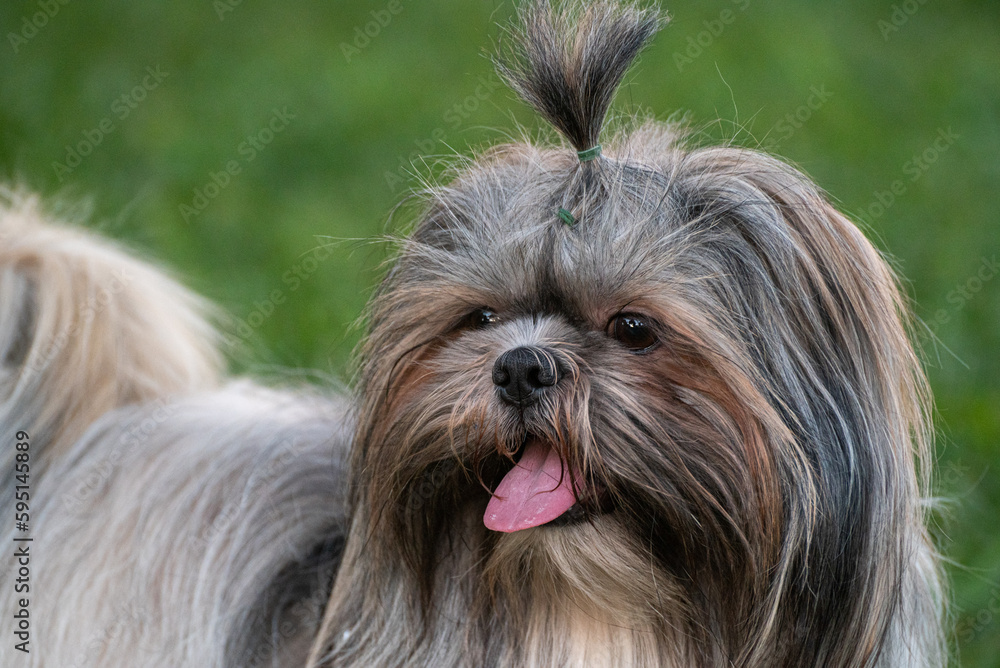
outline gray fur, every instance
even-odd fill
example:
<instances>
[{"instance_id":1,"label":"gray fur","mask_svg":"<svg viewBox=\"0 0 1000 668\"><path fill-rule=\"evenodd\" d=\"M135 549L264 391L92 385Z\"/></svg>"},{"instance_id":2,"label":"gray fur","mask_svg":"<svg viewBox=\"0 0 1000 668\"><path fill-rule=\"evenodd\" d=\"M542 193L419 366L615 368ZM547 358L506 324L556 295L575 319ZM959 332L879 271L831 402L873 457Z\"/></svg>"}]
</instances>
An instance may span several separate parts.
<instances>
[{"instance_id":1,"label":"gray fur","mask_svg":"<svg viewBox=\"0 0 1000 668\"><path fill-rule=\"evenodd\" d=\"M805 175L769 156L733 146L690 148L679 128L652 122L605 140L604 157L583 166L569 147L516 143L487 150L427 193L426 206L370 304L353 409L337 396L221 383L214 338L199 301L158 271L93 237L46 223L33 202L9 201L0 214L0 430L32 433L34 568L35 666L598 666L716 668L945 666L944 587L926 524L932 446L928 387L908 334L907 304L885 259ZM590 6L531 4L510 80L579 149L598 139L608 104L629 62L660 22L655 13L603 0ZM509 534L489 532L481 520L492 491L529 439L549 444L579 474L578 511L569 519ZM564 373L542 400L519 410L500 400L490 376L497 357L522 345L539 346ZM660 344L636 353L616 339L610 324L622 313L639 314L655 332ZM78 319L79 304L100 293L119 265L138 276L89 319ZM481 327L469 316L485 306L498 317ZM570 228L556 217L559 206L570 208L579 222ZM0 470L10 480L15 460L5 455ZM68 327L80 335L46 345ZM10 620L13 602L4 598L0 615Z\"/></svg>"},{"instance_id":2,"label":"gray fur","mask_svg":"<svg viewBox=\"0 0 1000 668\"><path fill-rule=\"evenodd\" d=\"M303 665L319 623L339 560L345 526L345 461L350 425L344 400L301 391L272 391L244 382L213 390L216 360L211 330L182 288L152 268L79 231L44 222L36 200L12 194L0 214L0 293L11 298L0 304L0 359L4 360L0 398L0 433L11 440L19 430L29 434L30 534L5 528L5 541L30 536L31 653L16 652L10 636L0 647L0 665L48 667ZM13 509L15 450L9 440L2 462L4 508ZM0 579L5 590L13 593L18 566L7 558ZM12 621L18 596L0 598L1 616ZM104 350L112 351L118 363L93 364ZM124 269L127 280L115 290L107 289ZM93 303L76 295L108 295ZM95 310L91 317L79 317L82 308Z\"/></svg>"}]
</instances>

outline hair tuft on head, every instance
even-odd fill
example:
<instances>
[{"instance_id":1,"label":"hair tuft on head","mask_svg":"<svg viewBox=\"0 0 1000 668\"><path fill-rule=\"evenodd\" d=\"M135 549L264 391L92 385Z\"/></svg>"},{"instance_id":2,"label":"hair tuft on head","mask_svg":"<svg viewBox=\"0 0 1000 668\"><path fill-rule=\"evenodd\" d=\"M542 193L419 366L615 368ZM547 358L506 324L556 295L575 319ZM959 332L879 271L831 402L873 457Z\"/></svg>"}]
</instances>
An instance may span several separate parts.
<instances>
[{"instance_id":1,"label":"hair tuft on head","mask_svg":"<svg viewBox=\"0 0 1000 668\"><path fill-rule=\"evenodd\" d=\"M601 129L615 93L631 64L646 43L667 20L656 8L641 8L631 1L601 0L586 2L575 0L560 2L557 8L548 0L529 0L520 12L521 24L513 33L514 43L510 53L497 61L498 72L517 93L568 139L579 152L598 145Z\"/></svg>"}]
</instances>

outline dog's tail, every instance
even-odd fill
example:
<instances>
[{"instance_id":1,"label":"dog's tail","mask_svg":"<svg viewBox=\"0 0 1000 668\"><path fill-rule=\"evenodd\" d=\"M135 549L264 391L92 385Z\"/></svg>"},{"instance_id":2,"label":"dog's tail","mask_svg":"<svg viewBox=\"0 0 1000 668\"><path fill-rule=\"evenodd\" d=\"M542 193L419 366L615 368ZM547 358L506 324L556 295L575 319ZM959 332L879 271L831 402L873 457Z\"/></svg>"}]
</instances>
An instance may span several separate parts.
<instances>
[{"instance_id":1,"label":"dog's tail","mask_svg":"<svg viewBox=\"0 0 1000 668\"><path fill-rule=\"evenodd\" d=\"M0 443L29 438L33 472L64 450L102 413L122 405L215 386L222 367L215 334L205 317L205 305L166 274L129 256L110 243L83 231L50 223L43 218L38 198L0 188ZM0 449L0 471L13 465L14 447Z\"/></svg>"}]
</instances>

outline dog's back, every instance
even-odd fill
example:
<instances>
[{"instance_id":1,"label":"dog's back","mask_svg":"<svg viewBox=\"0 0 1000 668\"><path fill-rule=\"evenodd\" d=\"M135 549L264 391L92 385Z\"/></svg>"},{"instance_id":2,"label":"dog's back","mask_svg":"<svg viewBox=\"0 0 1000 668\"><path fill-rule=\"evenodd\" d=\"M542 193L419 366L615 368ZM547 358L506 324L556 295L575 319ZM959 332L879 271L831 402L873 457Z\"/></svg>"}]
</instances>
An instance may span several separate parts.
<instances>
[{"instance_id":1,"label":"dog's back","mask_svg":"<svg viewBox=\"0 0 1000 668\"><path fill-rule=\"evenodd\" d=\"M0 466L2 508L15 509L15 475L27 522L7 528L7 544L22 549L21 564L9 559L1 577L4 590L21 594L0 598L0 615L10 623L27 608L24 655L10 641L0 645L0 664L34 666L206 666L303 665L339 559L345 520L343 465L349 429L345 402L300 391L272 391L247 383L220 384L222 362L202 303L162 272L81 231L45 223L35 200L4 193L0 202Z\"/></svg>"}]
</instances>

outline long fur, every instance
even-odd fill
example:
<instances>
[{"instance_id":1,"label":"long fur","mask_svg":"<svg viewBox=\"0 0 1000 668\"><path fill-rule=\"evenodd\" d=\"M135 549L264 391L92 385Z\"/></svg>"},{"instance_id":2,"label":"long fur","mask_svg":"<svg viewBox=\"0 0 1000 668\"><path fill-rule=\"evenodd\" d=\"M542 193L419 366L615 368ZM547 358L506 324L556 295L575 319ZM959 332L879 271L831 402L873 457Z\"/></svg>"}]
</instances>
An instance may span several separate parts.
<instances>
[{"instance_id":1,"label":"long fur","mask_svg":"<svg viewBox=\"0 0 1000 668\"><path fill-rule=\"evenodd\" d=\"M903 326L905 306L885 261L801 174L769 157L733 147L682 151L671 129L653 124L609 146L603 194L573 230L556 220L549 195L579 166L564 150L517 146L496 150L432 198L430 212L407 243L371 307L354 462L352 532L327 618L331 665L598 665L607 652L635 651L627 665L854 666L942 665L939 582L920 499L929 465L925 382ZM480 526L487 497L478 485L527 432L568 443L568 454L616 493L617 511L581 526L497 537ZM580 379L524 425L505 412L491 390L490 367L499 352L523 344L544 344L580 369ZM630 359L601 334L608 313L640 305L663 325L660 359ZM510 316L506 324L484 331L455 331L467 311L482 303Z\"/></svg>"},{"instance_id":2,"label":"long fur","mask_svg":"<svg viewBox=\"0 0 1000 668\"><path fill-rule=\"evenodd\" d=\"M31 433L35 652L24 665L405 666L856 667L945 666L947 659L942 633L943 586L925 525L931 442L928 387L907 332L908 309L891 269L858 229L803 174L767 155L736 147L687 148L680 129L649 123L604 141L603 157L583 165L567 147L515 143L488 150L427 195L426 206L370 304L352 411L338 396L223 382L203 306L164 274L87 235L44 223L32 202L8 202L0 213L0 434ZM608 106L628 64L662 21L651 11L603 0L586 6L529 3L516 55L504 70L516 89L579 150L597 142ZM548 443L579 478L578 506L566 520L505 535L486 530L482 518L490 496L530 438ZM562 376L537 404L517 409L500 400L490 373L498 356L522 345L540 348ZM654 329L660 345L634 353L609 334L608 324L621 313L641 313ZM120 266L134 277L86 320L74 312L106 287ZM469 317L485 307L497 316L485 325ZM557 208L571 208L577 223L564 225ZM2 617L14 614L10 598L0 599ZM3 475L14 476L5 449Z\"/></svg>"},{"instance_id":3,"label":"long fur","mask_svg":"<svg viewBox=\"0 0 1000 668\"><path fill-rule=\"evenodd\" d=\"M22 595L30 599L31 633L28 655L15 650L9 631L0 647L0 664L38 667L243 666L302 665L317 629L343 545L345 466L350 421L343 400L300 392L274 392L243 382L219 387L219 356L201 302L156 269L83 232L44 221L36 199L8 194L0 212L1 373L0 430L4 438L2 508L14 509L14 435L21 430L29 434L30 533L5 527L5 541L31 536L29 591L0 598L0 615L11 621ZM7 558L1 578L5 591L13 593L18 564Z\"/></svg>"}]
</instances>

